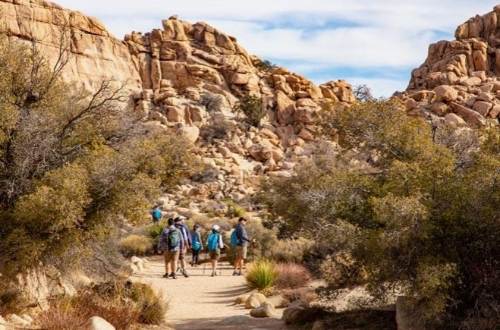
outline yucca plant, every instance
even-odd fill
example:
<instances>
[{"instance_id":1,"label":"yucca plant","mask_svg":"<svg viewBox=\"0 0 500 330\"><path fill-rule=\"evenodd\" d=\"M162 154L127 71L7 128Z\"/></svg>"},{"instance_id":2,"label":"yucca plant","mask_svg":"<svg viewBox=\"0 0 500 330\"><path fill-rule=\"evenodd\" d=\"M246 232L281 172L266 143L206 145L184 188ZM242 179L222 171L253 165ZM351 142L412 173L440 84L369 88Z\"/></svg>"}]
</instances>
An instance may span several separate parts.
<instances>
[{"instance_id":1,"label":"yucca plant","mask_svg":"<svg viewBox=\"0 0 500 330\"><path fill-rule=\"evenodd\" d=\"M246 277L247 284L250 288L254 289L263 290L267 289L273 286L278 276L276 265L272 262L267 260L259 260L249 265L248 270Z\"/></svg>"}]
</instances>

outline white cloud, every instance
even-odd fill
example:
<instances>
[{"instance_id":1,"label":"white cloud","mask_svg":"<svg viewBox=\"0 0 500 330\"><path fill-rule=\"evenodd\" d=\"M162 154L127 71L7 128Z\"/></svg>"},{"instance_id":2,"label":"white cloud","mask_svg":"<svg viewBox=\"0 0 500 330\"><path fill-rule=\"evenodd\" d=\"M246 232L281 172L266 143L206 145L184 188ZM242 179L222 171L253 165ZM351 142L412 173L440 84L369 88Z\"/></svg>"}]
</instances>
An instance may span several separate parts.
<instances>
[{"instance_id":1,"label":"white cloud","mask_svg":"<svg viewBox=\"0 0 500 330\"><path fill-rule=\"evenodd\" d=\"M55 0L60 4L100 18L114 34L120 37L133 30L146 32L161 26L161 19L176 14L189 21L205 21L238 38L241 44L252 53L281 62L292 62L324 69L329 72L339 67L360 69L378 67L386 67L388 72L405 68L409 70L423 62L429 44L447 33L451 37L456 26L471 16L491 10L497 2L492 0L378 0L270 0L237 1L233 0L111 0L102 1L89 0ZM360 77L377 85L374 89L386 95L388 88L402 85L402 81L383 78Z\"/></svg>"}]
</instances>

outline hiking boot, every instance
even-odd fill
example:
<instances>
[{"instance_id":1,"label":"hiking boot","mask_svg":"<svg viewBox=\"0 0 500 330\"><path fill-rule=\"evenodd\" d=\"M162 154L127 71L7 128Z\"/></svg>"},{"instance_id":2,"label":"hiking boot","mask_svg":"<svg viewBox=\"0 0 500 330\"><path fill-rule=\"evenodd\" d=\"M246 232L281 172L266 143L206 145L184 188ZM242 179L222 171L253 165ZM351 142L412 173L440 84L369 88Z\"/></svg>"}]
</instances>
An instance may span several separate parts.
<instances>
[{"instance_id":1,"label":"hiking boot","mask_svg":"<svg viewBox=\"0 0 500 330\"><path fill-rule=\"evenodd\" d=\"M237 271L235 270L232 275L232 276L236 276L239 275Z\"/></svg>"},{"instance_id":2,"label":"hiking boot","mask_svg":"<svg viewBox=\"0 0 500 330\"><path fill-rule=\"evenodd\" d=\"M212 277L216 276L215 272L212 272L211 277Z\"/></svg>"},{"instance_id":3,"label":"hiking boot","mask_svg":"<svg viewBox=\"0 0 500 330\"><path fill-rule=\"evenodd\" d=\"M190 277L189 276L186 271L186 270L183 269L182 271L182 275L186 278Z\"/></svg>"},{"instance_id":4,"label":"hiking boot","mask_svg":"<svg viewBox=\"0 0 500 330\"><path fill-rule=\"evenodd\" d=\"M174 279L176 279L176 274L174 273L172 273L168 276Z\"/></svg>"},{"instance_id":5,"label":"hiking boot","mask_svg":"<svg viewBox=\"0 0 500 330\"><path fill-rule=\"evenodd\" d=\"M169 276L168 272L167 274L166 272L163 276L163 278L168 278Z\"/></svg>"}]
</instances>

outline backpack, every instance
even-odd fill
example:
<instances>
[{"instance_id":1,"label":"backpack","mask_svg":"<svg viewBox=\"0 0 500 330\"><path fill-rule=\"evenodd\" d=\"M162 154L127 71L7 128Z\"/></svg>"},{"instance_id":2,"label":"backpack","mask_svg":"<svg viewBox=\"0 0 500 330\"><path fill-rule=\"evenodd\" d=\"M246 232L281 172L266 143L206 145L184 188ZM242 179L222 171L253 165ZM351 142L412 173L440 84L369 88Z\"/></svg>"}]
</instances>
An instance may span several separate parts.
<instances>
[{"instance_id":1,"label":"backpack","mask_svg":"<svg viewBox=\"0 0 500 330\"><path fill-rule=\"evenodd\" d=\"M154 209L152 213L153 218L156 220L157 220L161 219L162 215L161 211L158 209Z\"/></svg>"},{"instance_id":2,"label":"backpack","mask_svg":"<svg viewBox=\"0 0 500 330\"><path fill-rule=\"evenodd\" d=\"M202 246L200 241L199 240L198 234L197 232L193 232L192 237L192 247L193 251L197 251L201 250Z\"/></svg>"},{"instance_id":3,"label":"backpack","mask_svg":"<svg viewBox=\"0 0 500 330\"><path fill-rule=\"evenodd\" d=\"M231 236L230 241L231 239L231 244L234 248L235 247L241 244L240 239L239 239L237 234L237 230L236 229L232 232Z\"/></svg>"},{"instance_id":4,"label":"backpack","mask_svg":"<svg viewBox=\"0 0 500 330\"><path fill-rule=\"evenodd\" d=\"M207 244L208 250L211 252L217 251L219 248L219 233L213 233L212 231L208 237Z\"/></svg>"},{"instance_id":5,"label":"backpack","mask_svg":"<svg viewBox=\"0 0 500 330\"><path fill-rule=\"evenodd\" d=\"M181 238L180 235L181 235L179 230L175 229L175 230L170 229L168 233L167 239L167 243L169 250L172 250L180 246L180 242Z\"/></svg>"}]
</instances>

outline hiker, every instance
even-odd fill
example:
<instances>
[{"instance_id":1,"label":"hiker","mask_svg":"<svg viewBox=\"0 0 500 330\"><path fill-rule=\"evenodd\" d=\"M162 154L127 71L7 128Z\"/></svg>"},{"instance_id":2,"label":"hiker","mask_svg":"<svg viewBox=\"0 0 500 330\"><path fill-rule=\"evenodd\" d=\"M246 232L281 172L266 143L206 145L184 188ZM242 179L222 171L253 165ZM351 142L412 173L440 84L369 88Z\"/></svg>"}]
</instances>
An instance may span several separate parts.
<instances>
[{"instance_id":1,"label":"hiker","mask_svg":"<svg viewBox=\"0 0 500 330\"><path fill-rule=\"evenodd\" d=\"M218 261L221 255L221 251L224 247L222 236L220 232L220 225L213 225L212 230L207 239L207 248L210 256L212 267L212 272L211 276L213 277L217 275L216 273L217 269Z\"/></svg>"},{"instance_id":2,"label":"hiker","mask_svg":"<svg viewBox=\"0 0 500 330\"><path fill-rule=\"evenodd\" d=\"M165 268L165 273L163 277L166 278L173 277L171 278L176 279L176 272L180 251L180 246L182 239L180 231L174 226L174 220L169 217L167 226L163 230L160 236L158 246L158 250L164 252Z\"/></svg>"},{"instance_id":3,"label":"hiker","mask_svg":"<svg viewBox=\"0 0 500 330\"><path fill-rule=\"evenodd\" d=\"M160 206L158 205L156 205L152 210L150 213L152 217L152 221L153 223L157 223L161 221L162 216L162 212Z\"/></svg>"},{"instance_id":4,"label":"hiker","mask_svg":"<svg viewBox=\"0 0 500 330\"><path fill-rule=\"evenodd\" d=\"M185 278L189 277L186 270L186 263L185 259L187 250L191 248L191 237L190 232L186 225L183 223L184 219L180 217L176 217L174 220L175 226L181 233L181 240L179 257L180 269L181 273Z\"/></svg>"},{"instance_id":5,"label":"hiker","mask_svg":"<svg viewBox=\"0 0 500 330\"><path fill-rule=\"evenodd\" d=\"M251 242L248 236L246 229L246 225L247 219L240 217L238 223L231 236L231 243L236 251L233 276L241 276L244 265L245 260L247 257L248 247L248 243Z\"/></svg>"},{"instance_id":6,"label":"hiker","mask_svg":"<svg viewBox=\"0 0 500 330\"><path fill-rule=\"evenodd\" d=\"M191 234L192 250L192 257L191 266L193 267L199 265L199 255L203 248L203 243L201 233L201 227L199 224L195 224L193 228L193 230Z\"/></svg>"}]
</instances>

